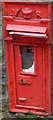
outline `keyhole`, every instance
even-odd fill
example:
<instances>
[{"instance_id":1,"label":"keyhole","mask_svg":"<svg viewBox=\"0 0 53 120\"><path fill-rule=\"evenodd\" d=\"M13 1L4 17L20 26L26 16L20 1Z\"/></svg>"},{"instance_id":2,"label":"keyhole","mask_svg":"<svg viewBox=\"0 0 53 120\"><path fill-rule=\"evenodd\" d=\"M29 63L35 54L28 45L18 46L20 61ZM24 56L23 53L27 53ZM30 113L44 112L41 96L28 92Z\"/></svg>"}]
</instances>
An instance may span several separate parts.
<instances>
[{"instance_id":1,"label":"keyhole","mask_svg":"<svg viewBox=\"0 0 53 120\"><path fill-rule=\"evenodd\" d=\"M21 79L21 84L23 84L23 79Z\"/></svg>"}]
</instances>

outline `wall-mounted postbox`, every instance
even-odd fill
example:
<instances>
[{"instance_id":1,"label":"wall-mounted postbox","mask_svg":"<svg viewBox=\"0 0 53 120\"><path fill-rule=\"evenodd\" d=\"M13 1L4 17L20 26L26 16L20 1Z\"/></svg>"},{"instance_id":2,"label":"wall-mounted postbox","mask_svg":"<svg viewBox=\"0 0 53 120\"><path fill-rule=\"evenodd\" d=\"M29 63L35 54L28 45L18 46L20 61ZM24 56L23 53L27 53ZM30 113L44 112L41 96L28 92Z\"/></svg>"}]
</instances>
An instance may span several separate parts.
<instances>
[{"instance_id":1,"label":"wall-mounted postbox","mask_svg":"<svg viewBox=\"0 0 53 120\"><path fill-rule=\"evenodd\" d=\"M50 35L51 14L51 7L50 3L29 3L9 2L3 2L3 26L5 45L6 59L7 73L8 81L9 99L9 108L11 112L20 112L25 113L30 112L34 114L47 116L51 115L51 60ZM10 5L10 9L9 7Z\"/></svg>"}]
</instances>

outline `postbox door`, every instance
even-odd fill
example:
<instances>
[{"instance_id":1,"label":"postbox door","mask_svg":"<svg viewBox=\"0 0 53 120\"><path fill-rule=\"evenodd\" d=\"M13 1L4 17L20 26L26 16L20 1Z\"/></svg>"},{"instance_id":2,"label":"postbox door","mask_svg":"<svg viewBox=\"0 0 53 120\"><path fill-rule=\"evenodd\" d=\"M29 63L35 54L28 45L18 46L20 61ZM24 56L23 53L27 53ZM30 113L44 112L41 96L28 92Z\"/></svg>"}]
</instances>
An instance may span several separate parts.
<instances>
[{"instance_id":1,"label":"postbox door","mask_svg":"<svg viewBox=\"0 0 53 120\"><path fill-rule=\"evenodd\" d=\"M14 46L15 54L15 67L16 65L15 69L16 73L15 72L16 76L16 88L17 100L17 104L19 105L32 106L39 107L43 107L43 76L42 78L43 70L43 63L42 65L43 61L43 49L42 47L38 45L39 46L22 46L16 45Z\"/></svg>"}]
</instances>

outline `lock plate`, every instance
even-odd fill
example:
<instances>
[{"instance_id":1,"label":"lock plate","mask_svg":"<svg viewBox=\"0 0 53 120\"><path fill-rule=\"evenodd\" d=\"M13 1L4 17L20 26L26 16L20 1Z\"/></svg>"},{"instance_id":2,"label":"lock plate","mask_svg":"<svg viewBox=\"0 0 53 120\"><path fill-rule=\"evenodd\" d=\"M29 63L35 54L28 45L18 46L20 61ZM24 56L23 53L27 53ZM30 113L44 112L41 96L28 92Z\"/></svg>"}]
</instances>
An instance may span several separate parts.
<instances>
[{"instance_id":1,"label":"lock plate","mask_svg":"<svg viewBox=\"0 0 53 120\"><path fill-rule=\"evenodd\" d=\"M19 84L24 85L31 85L32 83L32 81L31 76L29 76L19 75L18 80Z\"/></svg>"}]
</instances>

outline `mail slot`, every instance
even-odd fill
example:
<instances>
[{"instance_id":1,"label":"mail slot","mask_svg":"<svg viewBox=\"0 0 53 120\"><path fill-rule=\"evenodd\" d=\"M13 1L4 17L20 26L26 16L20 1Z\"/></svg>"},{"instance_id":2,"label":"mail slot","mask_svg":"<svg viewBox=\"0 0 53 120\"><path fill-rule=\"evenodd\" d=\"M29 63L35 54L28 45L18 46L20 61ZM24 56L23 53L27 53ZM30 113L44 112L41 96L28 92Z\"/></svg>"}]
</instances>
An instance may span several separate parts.
<instances>
[{"instance_id":1,"label":"mail slot","mask_svg":"<svg viewBox=\"0 0 53 120\"><path fill-rule=\"evenodd\" d=\"M6 61L7 71L8 83L9 101L9 108L11 112L18 112L25 113L30 112L34 114L39 115L50 116L51 114L51 45L50 47L51 41L50 37L51 25L51 4L49 3L37 3L17 2L3 2L3 26L5 45ZM10 10L9 8L10 5Z\"/></svg>"}]
</instances>

